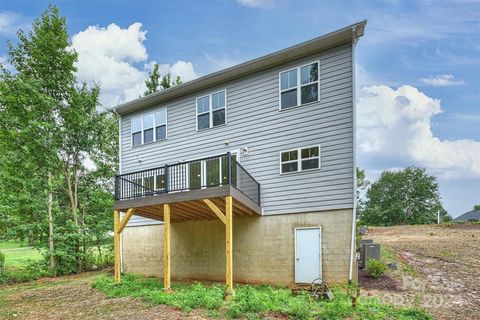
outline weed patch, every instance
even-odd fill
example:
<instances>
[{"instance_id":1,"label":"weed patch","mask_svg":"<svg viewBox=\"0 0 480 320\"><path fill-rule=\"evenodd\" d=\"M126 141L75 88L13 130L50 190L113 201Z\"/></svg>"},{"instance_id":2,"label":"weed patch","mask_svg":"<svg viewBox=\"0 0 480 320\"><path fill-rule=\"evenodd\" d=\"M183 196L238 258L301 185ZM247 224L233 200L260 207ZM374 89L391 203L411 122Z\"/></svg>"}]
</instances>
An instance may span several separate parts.
<instances>
[{"instance_id":1,"label":"weed patch","mask_svg":"<svg viewBox=\"0 0 480 320\"><path fill-rule=\"evenodd\" d=\"M259 319L263 318L268 314L278 314L287 315L294 319L388 319L415 319L424 320L432 318L423 310L401 308L379 302L376 298L362 298L357 304L356 308L351 307L351 298L346 289L342 287L337 287L333 289L335 297L334 301L317 301L313 299L307 293L294 296L289 289L265 285L235 285L235 298L225 303L223 299L225 286L221 284L187 283L179 283L172 285L173 293L169 294L163 291L163 287L159 279L132 275L124 275L120 284L115 283L111 276L104 276L97 278L91 286L106 294L108 298L121 297L129 297L138 298L151 305L166 304L188 312L194 309L208 309L207 315L213 318L236 318Z\"/></svg>"}]
</instances>

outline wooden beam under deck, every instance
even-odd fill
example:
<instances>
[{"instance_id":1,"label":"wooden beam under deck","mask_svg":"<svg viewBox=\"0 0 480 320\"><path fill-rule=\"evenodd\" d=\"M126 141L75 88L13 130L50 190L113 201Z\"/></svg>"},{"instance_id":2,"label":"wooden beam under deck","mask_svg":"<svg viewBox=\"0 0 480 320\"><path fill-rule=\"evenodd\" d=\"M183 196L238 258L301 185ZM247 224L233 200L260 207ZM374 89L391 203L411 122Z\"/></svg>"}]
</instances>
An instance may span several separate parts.
<instances>
[{"instance_id":1,"label":"wooden beam under deck","mask_svg":"<svg viewBox=\"0 0 480 320\"><path fill-rule=\"evenodd\" d=\"M154 195L141 198L126 200L115 201L114 205L114 209L124 211L131 208L136 208L135 214L141 216L163 221L163 204L172 204L172 222L191 220L217 219L217 217L202 199L208 199L219 208L225 208L225 197L232 196L233 200L233 214L237 216L257 216L262 214L261 207L242 193L232 186L227 185L223 186L188 191Z\"/></svg>"},{"instance_id":2,"label":"wooden beam under deck","mask_svg":"<svg viewBox=\"0 0 480 320\"><path fill-rule=\"evenodd\" d=\"M226 186L214 187L203 189L155 195L131 200L116 201L114 205L114 209L121 210L135 208L135 215L162 221L164 220L164 204L171 204L171 222L179 222L193 220L208 220L219 219L218 212L214 213L211 208L212 205L218 208L226 208L226 197L232 196L232 211L234 216L256 216L261 215L262 211L258 205L235 188L227 185Z\"/></svg>"}]
</instances>

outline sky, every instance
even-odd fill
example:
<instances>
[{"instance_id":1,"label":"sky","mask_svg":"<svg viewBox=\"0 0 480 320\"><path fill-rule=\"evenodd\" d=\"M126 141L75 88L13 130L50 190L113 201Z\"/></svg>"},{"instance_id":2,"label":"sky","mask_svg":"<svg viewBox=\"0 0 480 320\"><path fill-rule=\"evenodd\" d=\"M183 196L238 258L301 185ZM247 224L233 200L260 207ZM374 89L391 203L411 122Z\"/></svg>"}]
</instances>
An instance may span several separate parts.
<instances>
[{"instance_id":1,"label":"sky","mask_svg":"<svg viewBox=\"0 0 480 320\"><path fill-rule=\"evenodd\" d=\"M364 37L359 40L356 49L357 101L357 164L367 172L367 178L375 181L383 170L396 170L412 165L424 167L428 173L437 176L444 206L454 218L480 203L480 0L364 1L225 0L211 1L130 1L88 0L44 1L0 0L0 62L8 66L6 40L16 41L15 32L19 29L29 30L32 21L51 3L56 4L66 18L73 48L78 52L77 75L82 80L100 82L102 89L101 101L104 108L136 98L145 91L144 80L154 64L159 62L161 72L179 76L185 81L285 48L365 19L368 21Z\"/></svg>"}]
</instances>

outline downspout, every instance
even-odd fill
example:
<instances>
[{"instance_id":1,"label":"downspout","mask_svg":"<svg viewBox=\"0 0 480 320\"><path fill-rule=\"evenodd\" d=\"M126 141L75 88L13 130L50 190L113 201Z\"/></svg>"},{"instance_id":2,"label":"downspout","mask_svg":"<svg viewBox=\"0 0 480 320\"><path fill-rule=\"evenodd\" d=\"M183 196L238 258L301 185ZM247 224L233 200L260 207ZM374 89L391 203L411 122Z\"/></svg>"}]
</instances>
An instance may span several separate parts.
<instances>
[{"instance_id":1,"label":"downspout","mask_svg":"<svg viewBox=\"0 0 480 320\"><path fill-rule=\"evenodd\" d=\"M118 118L118 122L119 134L118 132L119 138L118 136L119 145L118 149L119 155L119 167L118 171L120 175L122 172L122 150L121 141L122 143L121 136L121 117L118 113L115 108L111 109L111 110ZM120 272L123 273L123 231L120 235ZM123 215L121 212L121 219L123 219Z\"/></svg>"},{"instance_id":2,"label":"downspout","mask_svg":"<svg viewBox=\"0 0 480 320\"><path fill-rule=\"evenodd\" d=\"M351 240L351 249L350 256L349 273L349 277L348 281L350 285L353 280L353 267L356 256L355 248L356 246L356 219L357 197L357 187L356 164L356 93L355 68L356 70L355 61L355 48L357 40L356 27L353 27L352 30L352 95L352 111L353 133L353 202L352 217Z\"/></svg>"}]
</instances>

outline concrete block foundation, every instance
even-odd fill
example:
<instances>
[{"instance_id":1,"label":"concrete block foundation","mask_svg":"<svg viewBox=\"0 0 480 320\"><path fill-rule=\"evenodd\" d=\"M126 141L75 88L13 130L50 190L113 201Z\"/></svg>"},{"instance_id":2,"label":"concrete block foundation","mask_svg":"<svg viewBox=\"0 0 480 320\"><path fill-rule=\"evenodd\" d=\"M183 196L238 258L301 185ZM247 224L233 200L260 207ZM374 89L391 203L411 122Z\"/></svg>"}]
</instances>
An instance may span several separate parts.
<instances>
[{"instance_id":1,"label":"concrete block foundation","mask_svg":"<svg viewBox=\"0 0 480 320\"><path fill-rule=\"evenodd\" d=\"M300 227L311 227L320 226L322 230L322 259L323 279L329 283L344 283L348 281L351 237L352 209L346 209L309 213L302 213L262 216L263 217L235 217L233 224L233 273L235 282L264 283L286 285L294 283L295 254L294 229ZM225 226L220 220L208 220L171 223L171 266L173 279L225 280ZM163 225L158 225L127 227L122 234L122 251L124 272L157 276L163 276Z\"/></svg>"}]
</instances>

